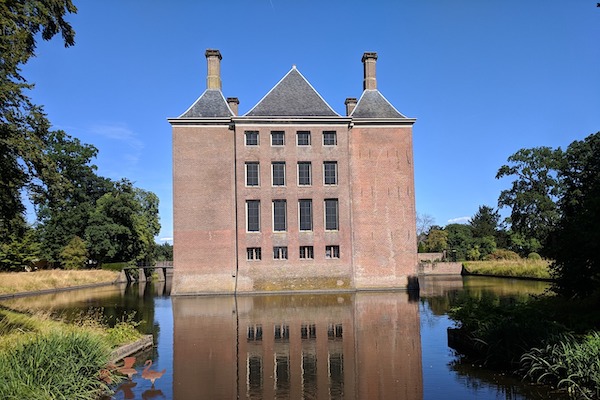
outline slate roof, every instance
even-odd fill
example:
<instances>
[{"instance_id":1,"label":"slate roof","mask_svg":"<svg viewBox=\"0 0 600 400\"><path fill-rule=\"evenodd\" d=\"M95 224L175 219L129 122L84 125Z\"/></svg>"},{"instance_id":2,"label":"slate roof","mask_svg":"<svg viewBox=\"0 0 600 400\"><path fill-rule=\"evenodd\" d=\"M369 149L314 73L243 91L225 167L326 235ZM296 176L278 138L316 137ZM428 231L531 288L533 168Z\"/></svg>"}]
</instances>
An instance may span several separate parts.
<instances>
[{"instance_id":1,"label":"slate roof","mask_svg":"<svg viewBox=\"0 0 600 400\"><path fill-rule=\"evenodd\" d=\"M400 118L404 119L406 117L395 109L383 95L377 89L372 89L370 90L365 90L362 95L351 115L354 118Z\"/></svg>"},{"instance_id":2,"label":"slate roof","mask_svg":"<svg viewBox=\"0 0 600 400\"><path fill-rule=\"evenodd\" d=\"M303 76L295 66L244 116L279 117L303 117L326 116L339 116L325 101Z\"/></svg>"},{"instance_id":3,"label":"slate roof","mask_svg":"<svg viewBox=\"0 0 600 400\"><path fill-rule=\"evenodd\" d=\"M189 109L182 114L179 118L199 118L222 117L231 117L233 114L226 101L221 91L216 89L208 89L203 93Z\"/></svg>"}]
</instances>

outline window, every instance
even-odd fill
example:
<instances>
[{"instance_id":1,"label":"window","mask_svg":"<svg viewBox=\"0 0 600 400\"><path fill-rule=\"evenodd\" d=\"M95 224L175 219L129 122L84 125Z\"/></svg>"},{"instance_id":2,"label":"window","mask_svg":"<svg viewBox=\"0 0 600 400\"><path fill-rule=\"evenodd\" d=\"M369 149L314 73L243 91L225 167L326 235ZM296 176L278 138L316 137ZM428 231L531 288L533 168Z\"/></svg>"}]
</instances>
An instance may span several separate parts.
<instances>
[{"instance_id":1,"label":"window","mask_svg":"<svg viewBox=\"0 0 600 400\"><path fill-rule=\"evenodd\" d=\"M338 245L331 245L325 247L325 257L329 259L338 258L340 258L339 247Z\"/></svg>"},{"instance_id":2,"label":"window","mask_svg":"<svg viewBox=\"0 0 600 400\"><path fill-rule=\"evenodd\" d=\"M271 131L271 145L274 146L283 146L285 143L285 135L284 131Z\"/></svg>"},{"instance_id":3,"label":"window","mask_svg":"<svg viewBox=\"0 0 600 400\"><path fill-rule=\"evenodd\" d=\"M260 231L260 200L246 200L247 222L247 232L256 232Z\"/></svg>"},{"instance_id":4,"label":"window","mask_svg":"<svg viewBox=\"0 0 600 400\"><path fill-rule=\"evenodd\" d=\"M339 221L338 214L338 199L325 199L325 230L338 230Z\"/></svg>"},{"instance_id":5,"label":"window","mask_svg":"<svg viewBox=\"0 0 600 400\"><path fill-rule=\"evenodd\" d=\"M331 340L342 339L343 337L343 328L342 324L329 324L328 327L328 339Z\"/></svg>"},{"instance_id":6,"label":"window","mask_svg":"<svg viewBox=\"0 0 600 400\"><path fill-rule=\"evenodd\" d=\"M285 162L273 162L272 165L272 185L275 186L285 186Z\"/></svg>"},{"instance_id":7,"label":"window","mask_svg":"<svg viewBox=\"0 0 600 400\"><path fill-rule=\"evenodd\" d=\"M288 248L285 246L281 247L273 247L273 258L276 259L288 259Z\"/></svg>"},{"instance_id":8,"label":"window","mask_svg":"<svg viewBox=\"0 0 600 400\"><path fill-rule=\"evenodd\" d=\"M276 324L274 327L274 339L277 341L282 341L286 342L289 341L289 325L285 324Z\"/></svg>"},{"instance_id":9,"label":"window","mask_svg":"<svg viewBox=\"0 0 600 400\"><path fill-rule=\"evenodd\" d=\"M299 258L302 259L313 259L314 257L314 251L313 246L300 246L299 249Z\"/></svg>"},{"instance_id":10,"label":"window","mask_svg":"<svg viewBox=\"0 0 600 400\"><path fill-rule=\"evenodd\" d=\"M324 184L327 185L336 185L337 183L337 162L335 161L325 161L323 165L324 169Z\"/></svg>"},{"instance_id":11,"label":"window","mask_svg":"<svg viewBox=\"0 0 600 400\"><path fill-rule=\"evenodd\" d=\"M261 260L261 248L259 247L251 247L247 248L247 260Z\"/></svg>"},{"instance_id":12,"label":"window","mask_svg":"<svg viewBox=\"0 0 600 400\"><path fill-rule=\"evenodd\" d=\"M262 341L263 332L262 329L262 325L258 324L256 325L250 325L248 326L247 335L247 340L250 341Z\"/></svg>"},{"instance_id":13,"label":"window","mask_svg":"<svg viewBox=\"0 0 600 400\"><path fill-rule=\"evenodd\" d=\"M311 135L310 131L297 131L297 145L300 146L309 146L311 143Z\"/></svg>"},{"instance_id":14,"label":"window","mask_svg":"<svg viewBox=\"0 0 600 400\"><path fill-rule=\"evenodd\" d=\"M314 324L302 324L301 327L301 339L316 339L316 325Z\"/></svg>"},{"instance_id":15,"label":"window","mask_svg":"<svg viewBox=\"0 0 600 400\"><path fill-rule=\"evenodd\" d=\"M301 231L311 231L313 227L312 226L312 199L300 199L299 202L299 226Z\"/></svg>"},{"instance_id":16,"label":"window","mask_svg":"<svg viewBox=\"0 0 600 400\"><path fill-rule=\"evenodd\" d=\"M259 163L257 162L247 162L245 163L246 169L246 186L259 186Z\"/></svg>"},{"instance_id":17,"label":"window","mask_svg":"<svg viewBox=\"0 0 600 400\"><path fill-rule=\"evenodd\" d=\"M323 145L328 146L332 146L337 145L337 136L336 131L323 131Z\"/></svg>"},{"instance_id":18,"label":"window","mask_svg":"<svg viewBox=\"0 0 600 400\"><path fill-rule=\"evenodd\" d=\"M302 186L311 185L311 162L298 162L298 185Z\"/></svg>"},{"instance_id":19,"label":"window","mask_svg":"<svg viewBox=\"0 0 600 400\"><path fill-rule=\"evenodd\" d=\"M259 144L259 132L257 131L245 131L245 145L248 146L258 146Z\"/></svg>"},{"instance_id":20,"label":"window","mask_svg":"<svg viewBox=\"0 0 600 400\"><path fill-rule=\"evenodd\" d=\"M287 227L286 226L286 200L273 200L273 231L285 231Z\"/></svg>"}]
</instances>

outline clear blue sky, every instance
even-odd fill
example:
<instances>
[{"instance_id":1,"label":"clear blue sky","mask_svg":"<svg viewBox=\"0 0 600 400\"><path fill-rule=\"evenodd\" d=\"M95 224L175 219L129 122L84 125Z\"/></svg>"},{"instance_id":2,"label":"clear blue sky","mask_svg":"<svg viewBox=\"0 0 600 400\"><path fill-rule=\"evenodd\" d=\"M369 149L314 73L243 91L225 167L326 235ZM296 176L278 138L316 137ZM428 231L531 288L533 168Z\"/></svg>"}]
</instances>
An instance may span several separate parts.
<instances>
[{"instance_id":1,"label":"clear blue sky","mask_svg":"<svg viewBox=\"0 0 600 400\"><path fill-rule=\"evenodd\" d=\"M22 70L27 79L37 84L30 96L44 107L55 129L62 129L99 149L99 174L115 179L130 178L137 186L156 193L160 197L161 238L172 238L172 203L171 128L166 119L182 114L206 88L206 48L219 49L223 56L221 67L224 96L240 98L240 115L248 111L295 65L330 105L343 116L345 97L359 97L362 90L362 53L375 50L379 56L377 67L378 90L404 115L418 119L414 127L415 176L418 212L433 216L438 225L474 215L479 205L497 206L498 194L511 182L494 178L499 167L519 148L543 146L562 147L600 130L600 11L595 0L405 0L371 1L335 0L140 1L126 0L74 1L79 13L68 17L77 32L75 47L65 49L58 38L39 44L36 58Z\"/></svg>"}]
</instances>

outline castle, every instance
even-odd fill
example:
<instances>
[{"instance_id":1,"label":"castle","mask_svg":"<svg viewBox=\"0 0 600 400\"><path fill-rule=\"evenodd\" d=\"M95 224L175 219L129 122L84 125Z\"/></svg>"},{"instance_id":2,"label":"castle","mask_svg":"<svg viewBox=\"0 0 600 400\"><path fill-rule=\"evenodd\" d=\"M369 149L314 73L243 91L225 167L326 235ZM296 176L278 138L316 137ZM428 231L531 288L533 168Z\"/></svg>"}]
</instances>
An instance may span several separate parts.
<instances>
[{"instance_id":1,"label":"castle","mask_svg":"<svg viewBox=\"0 0 600 400\"><path fill-rule=\"evenodd\" d=\"M376 69L377 53L368 52L363 54L364 76L362 96L345 100L346 116L341 116L332 109L295 66L247 113L238 116L239 99L223 97L220 70L222 56L218 50L208 49L205 54L207 61L207 88L183 115L168 120L172 126L173 146L174 279L172 295L227 293L410 288L416 285L417 263L412 127L415 121L398 112L377 89Z\"/></svg>"}]
</instances>

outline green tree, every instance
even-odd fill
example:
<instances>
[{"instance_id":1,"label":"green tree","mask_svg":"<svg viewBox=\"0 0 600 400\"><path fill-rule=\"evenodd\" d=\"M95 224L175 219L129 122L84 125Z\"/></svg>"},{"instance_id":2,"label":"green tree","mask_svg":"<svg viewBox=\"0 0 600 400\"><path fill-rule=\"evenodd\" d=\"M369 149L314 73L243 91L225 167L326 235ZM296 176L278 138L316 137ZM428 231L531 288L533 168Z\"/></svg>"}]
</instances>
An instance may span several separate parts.
<instances>
[{"instance_id":1,"label":"green tree","mask_svg":"<svg viewBox=\"0 0 600 400\"><path fill-rule=\"evenodd\" d=\"M451 254L455 254L457 260L462 260L466 259L468 250L472 248L474 244L473 239L473 234L471 226L462 224L449 224L444 229L448 237L448 249Z\"/></svg>"},{"instance_id":2,"label":"green tree","mask_svg":"<svg viewBox=\"0 0 600 400\"><path fill-rule=\"evenodd\" d=\"M79 269L83 267L88 259L88 252L86 247L86 243L78 236L74 236L71 240L63 249L60 254L60 258L63 265L65 269Z\"/></svg>"},{"instance_id":3,"label":"green tree","mask_svg":"<svg viewBox=\"0 0 600 400\"><path fill-rule=\"evenodd\" d=\"M96 206L90 216L88 225L85 231L85 236L91 258L101 263L107 262L130 261L142 261L146 259L149 251L153 254L154 248L153 236L158 233L160 226L158 219L158 198L152 193L137 189L127 180L116 183L116 190L104 195L96 202ZM150 249L150 238L152 238L152 248Z\"/></svg>"},{"instance_id":4,"label":"green tree","mask_svg":"<svg viewBox=\"0 0 600 400\"><path fill-rule=\"evenodd\" d=\"M36 237L34 229L27 228L22 236L18 237L13 234L3 240L0 244L0 270L7 271L20 271L25 270L31 267L40 260L40 256L41 250L39 242Z\"/></svg>"},{"instance_id":5,"label":"green tree","mask_svg":"<svg viewBox=\"0 0 600 400\"><path fill-rule=\"evenodd\" d=\"M37 229L43 244L43 256L51 263L59 260L61 251L75 235L83 238L89 217L98 199L108 192L115 190L113 182L96 174L96 166L91 164L91 160L96 157L98 151L94 146L85 144L61 131L57 131L50 134L45 153L48 158L52 160L60 174L66 179L67 183L59 188L60 196L54 200L46 187L41 185L32 185L31 194L37 209L38 224Z\"/></svg>"},{"instance_id":6,"label":"green tree","mask_svg":"<svg viewBox=\"0 0 600 400\"><path fill-rule=\"evenodd\" d=\"M559 176L564 186L564 194L559 203L562 216L556 230L552 235L551 255L555 261L552 267L555 274L556 282L554 288L558 293L568 296L587 296L600 291L600 131L580 141L573 141L566 150L564 165L560 172Z\"/></svg>"},{"instance_id":7,"label":"green tree","mask_svg":"<svg viewBox=\"0 0 600 400\"><path fill-rule=\"evenodd\" d=\"M25 209L21 197L22 189L36 179L50 189L61 186L65 181L55 169L53 163L45 156L44 151L50 125L41 107L32 104L25 91L33 87L21 74L21 68L35 53L37 37L41 33L42 40L49 40L60 32L66 47L74 45L74 32L71 26L65 19L66 14L75 13L76 9L70 0L5 0L0 3L0 169L2 176L0 187L0 242L5 241L14 236L21 237L25 234L23 213Z\"/></svg>"},{"instance_id":8,"label":"green tree","mask_svg":"<svg viewBox=\"0 0 600 400\"><path fill-rule=\"evenodd\" d=\"M448 235L446 231L437 229L432 229L428 234L426 240L422 243L424 243L425 252L441 252L447 249L448 245Z\"/></svg>"},{"instance_id":9,"label":"green tree","mask_svg":"<svg viewBox=\"0 0 600 400\"><path fill-rule=\"evenodd\" d=\"M475 215L470 219L469 224L472 227L473 237L478 238L482 238L488 236L495 237L499 227L500 217L499 213L491 207L485 205L481 205Z\"/></svg>"},{"instance_id":10,"label":"green tree","mask_svg":"<svg viewBox=\"0 0 600 400\"><path fill-rule=\"evenodd\" d=\"M173 261L173 245L167 242L164 243L159 245L157 243L156 248L156 260L159 261Z\"/></svg>"},{"instance_id":11,"label":"green tree","mask_svg":"<svg viewBox=\"0 0 600 400\"><path fill-rule=\"evenodd\" d=\"M540 147L528 149L521 149L508 158L510 165L503 165L498 171L496 178L513 177L512 187L501 192L498 202L499 207L509 207L511 211L509 222L513 233L518 234L522 240L527 241L534 239L543 246L547 243L548 236L556 225L560 217L557 201L561 191L560 184L557 174L562 162L562 153L560 149L554 150L548 147Z\"/></svg>"}]
</instances>

